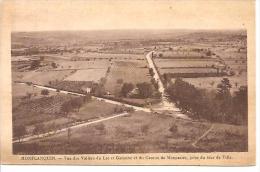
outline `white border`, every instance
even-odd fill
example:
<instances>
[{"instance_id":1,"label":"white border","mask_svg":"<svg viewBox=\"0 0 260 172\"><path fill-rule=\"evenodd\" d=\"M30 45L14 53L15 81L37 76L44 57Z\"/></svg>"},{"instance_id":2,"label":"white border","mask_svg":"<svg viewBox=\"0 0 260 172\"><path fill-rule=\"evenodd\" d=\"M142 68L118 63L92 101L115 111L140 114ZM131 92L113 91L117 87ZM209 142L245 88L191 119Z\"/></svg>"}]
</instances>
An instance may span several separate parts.
<instances>
[{"instance_id":1,"label":"white border","mask_svg":"<svg viewBox=\"0 0 260 172\"><path fill-rule=\"evenodd\" d=\"M246 167L209 167L179 166L130 166L132 167L126 166L119 166L121 167L113 166L101 166L97 167L95 166L57 166L51 165L53 166L33 165L1 165L0 170L2 172L13 172L17 171L21 172L25 171L26 172L36 172L59 171L63 172L80 171L86 171L97 172L104 171L109 172L109 171L113 172L117 171L132 172L142 172L147 171L151 172L166 171L174 171L172 170L181 171L203 172L208 171L215 172L219 172L219 170L223 171L236 172L260 172L260 154L259 147L260 143L259 140L259 135L260 117L258 116L260 113L260 93L257 88L260 88L260 81L258 76L260 75L260 36L259 30L260 28L259 24L260 22L260 0L256 0L256 131L256 157L257 155L256 162L256 166Z\"/></svg>"}]
</instances>

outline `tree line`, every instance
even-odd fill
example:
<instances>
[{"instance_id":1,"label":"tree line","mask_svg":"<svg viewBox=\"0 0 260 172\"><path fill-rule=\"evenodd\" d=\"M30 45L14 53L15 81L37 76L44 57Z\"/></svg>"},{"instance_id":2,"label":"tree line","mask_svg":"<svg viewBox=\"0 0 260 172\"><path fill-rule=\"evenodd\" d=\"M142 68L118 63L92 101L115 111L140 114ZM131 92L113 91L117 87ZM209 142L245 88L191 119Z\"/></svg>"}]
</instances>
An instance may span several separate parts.
<instances>
[{"instance_id":1,"label":"tree line","mask_svg":"<svg viewBox=\"0 0 260 172\"><path fill-rule=\"evenodd\" d=\"M159 88L157 87L156 89L153 84L146 82L140 82L142 83L138 83L135 85L132 83L123 83L122 88L121 86L120 96L124 97L139 98L143 99L150 98L161 98L161 96L157 89ZM137 92L136 90L137 93L131 95L131 92L136 88Z\"/></svg>"},{"instance_id":2,"label":"tree line","mask_svg":"<svg viewBox=\"0 0 260 172\"><path fill-rule=\"evenodd\" d=\"M189 83L184 81L180 78L177 78L174 83L171 83L166 90L167 90L170 99L176 103L177 107L181 109L185 113L196 119L205 119L214 122L218 122L234 124L247 124L247 119L248 115L247 111L248 109L247 90L247 86L241 86L238 91L235 91L234 94L231 94L230 90L232 86L228 78L223 78L221 82L217 86L217 90L210 92L206 90L197 88L193 85Z\"/></svg>"}]
</instances>

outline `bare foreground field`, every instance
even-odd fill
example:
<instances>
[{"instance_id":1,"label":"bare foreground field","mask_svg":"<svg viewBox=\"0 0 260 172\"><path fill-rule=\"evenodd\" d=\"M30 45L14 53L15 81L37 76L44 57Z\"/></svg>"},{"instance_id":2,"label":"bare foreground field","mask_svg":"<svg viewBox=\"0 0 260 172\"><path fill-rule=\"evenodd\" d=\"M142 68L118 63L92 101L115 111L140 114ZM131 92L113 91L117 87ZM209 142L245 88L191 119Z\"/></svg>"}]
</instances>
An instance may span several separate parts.
<instances>
[{"instance_id":1,"label":"bare foreground field","mask_svg":"<svg viewBox=\"0 0 260 172\"><path fill-rule=\"evenodd\" d=\"M147 31L91 31L87 32L78 32L18 33L12 33L12 76L13 154L78 154L101 153L153 153L188 152L244 152L248 150L247 101L247 78L246 35L245 31L159 31L155 33Z\"/></svg>"},{"instance_id":2,"label":"bare foreground field","mask_svg":"<svg viewBox=\"0 0 260 172\"><path fill-rule=\"evenodd\" d=\"M62 154L103 153L137 153L190 152L194 152L201 151L205 152L212 151L224 151L231 146L233 151L243 151L247 149L246 144L247 132L246 127L239 127L220 124L213 124L214 128L208 135L208 136L197 142L196 146L191 146L203 133L210 129L212 124L204 122L187 121L166 116L158 116L140 112L136 112L126 116L96 124L89 126L79 128L71 131L71 136L69 142L67 139L67 133L63 133L36 141L32 141L19 145L14 144L14 151L20 154ZM168 130L175 125L177 128L173 131ZM205 145L205 140L209 141ZM233 145L233 143L241 143L237 144ZM30 147L34 147L33 151Z\"/></svg>"}]
</instances>

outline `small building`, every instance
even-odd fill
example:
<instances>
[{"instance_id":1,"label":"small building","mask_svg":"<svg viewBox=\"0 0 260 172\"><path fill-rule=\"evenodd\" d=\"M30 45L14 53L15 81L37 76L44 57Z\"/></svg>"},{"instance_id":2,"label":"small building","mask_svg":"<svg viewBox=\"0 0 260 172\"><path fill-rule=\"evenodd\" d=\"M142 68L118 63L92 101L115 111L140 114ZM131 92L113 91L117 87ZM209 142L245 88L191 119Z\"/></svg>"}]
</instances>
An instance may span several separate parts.
<instances>
[{"instance_id":1,"label":"small building","mask_svg":"<svg viewBox=\"0 0 260 172\"><path fill-rule=\"evenodd\" d=\"M82 88L82 92L83 91L87 93L90 93L91 92L91 88L86 86L83 86Z\"/></svg>"}]
</instances>

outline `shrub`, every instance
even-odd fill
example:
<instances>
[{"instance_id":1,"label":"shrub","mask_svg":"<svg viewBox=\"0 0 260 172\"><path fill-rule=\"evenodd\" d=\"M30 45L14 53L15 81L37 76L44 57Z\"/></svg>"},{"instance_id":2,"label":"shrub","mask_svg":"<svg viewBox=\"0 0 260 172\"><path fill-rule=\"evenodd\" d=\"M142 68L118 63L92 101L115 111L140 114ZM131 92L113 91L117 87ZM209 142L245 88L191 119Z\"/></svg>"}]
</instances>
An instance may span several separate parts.
<instances>
[{"instance_id":1,"label":"shrub","mask_svg":"<svg viewBox=\"0 0 260 172\"><path fill-rule=\"evenodd\" d=\"M45 89L41 91L41 94L44 95L48 95L49 93L49 91Z\"/></svg>"},{"instance_id":2,"label":"shrub","mask_svg":"<svg viewBox=\"0 0 260 172\"><path fill-rule=\"evenodd\" d=\"M13 130L15 131L13 131L14 137L18 137L19 139L20 140L22 136L24 136L26 133L26 129L24 125L19 125L21 126L15 126Z\"/></svg>"},{"instance_id":3,"label":"shrub","mask_svg":"<svg viewBox=\"0 0 260 172\"><path fill-rule=\"evenodd\" d=\"M151 97L153 93L153 89L152 84L144 82L143 83L139 83L136 85L139 91L139 95L140 93L141 98L147 98Z\"/></svg>"},{"instance_id":4,"label":"shrub","mask_svg":"<svg viewBox=\"0 0 260 172\"><path fill-rule=\"evenodd\" d=\"M57 64L53 62L52 61L51 65L53 68L57 68Z\"/></svg>"},{"instance_id":5,"label":"shrub","mask_svg":"<svg viewBox=\"0 0 260 172\"><path fill-rule=\"evenodd\" d=\"M40 124L35 125L33 132L33 134L39 134L44 132L45 130L44 124L42 123L38 123Z\"/></svg>"},{"instance_id":6,"label":"shrub","mask_svg":"<svg viewBox=\"0 0 260 172\"><path fill-rule=\"evenodd\" d=\"M40 65L40 61L39 60L36 60L32 61L30 68L31 69L33 70L34 69L38 68Z\"/></svg>"},{"instance_id":7,"label":"shrub","mask_svg":"<svg viewBox=\"0 0 260 172\"><path fill-rule=\"evenodd\" d=\"M26 82L27 85L30 86L32 85L32 82Z\"/></svg>"},{"instance_id":8,"label":"shrub","mask_svg":"<svg viewBox=\"0 0 260 172\"><path fill-rule=\"evenodd\" d=\"M230 71L230 75L232 76L236 74L235 73L234 71Z\"/></svg>"},{"instance_id":9,"label":"shrub","mask_svg":"<svg viewBox=\"0 0 260 172\"><path fill-rule=\"evenodd\" d=\"M117 113L122 113L124 110L124 108L120 106L117 106L114 108L114 112Z\"/></svg>"},{"instance_id":10,"label":"shrub","mask_svg":"<svg viewBox=\"0 0 260 172\"><path fill-rule=\"evenodd\" d=\"M125 98L127 96L129 92L130 92L134 89L134 85L131 83L124 83L121 89L121 96L122 94Z\"/></svg>"},{"instance_id":11,"label":"shrub","mask_svg":"<svg viewBox=\"0 0 260 172\"><path fill-rule=\"evenodd\" d=\"M125 107L125 111L131 113L135 111L136 110L132 107Z\"/></svg>"},{"instance_id":12,"label":"shrub","mask_svg":"<svg viewBox=\"0 0 260 172\"><path fill-rule=\"evenodd\" d=\"M29 100L32 96L32 93L28 93L27 91L26 96Z\"/></svg>"},{"instance_id":13,"label":"shrub","mask_svg":"<svg viewBox=\"0 0 260 172\"><path fill-rule=\"evenodd\" d=\"M169 131L173 133L177 133L178 131L178 126L176 124L172 124L170 128L169 127Z\"/></svg>"}]
</instances>

